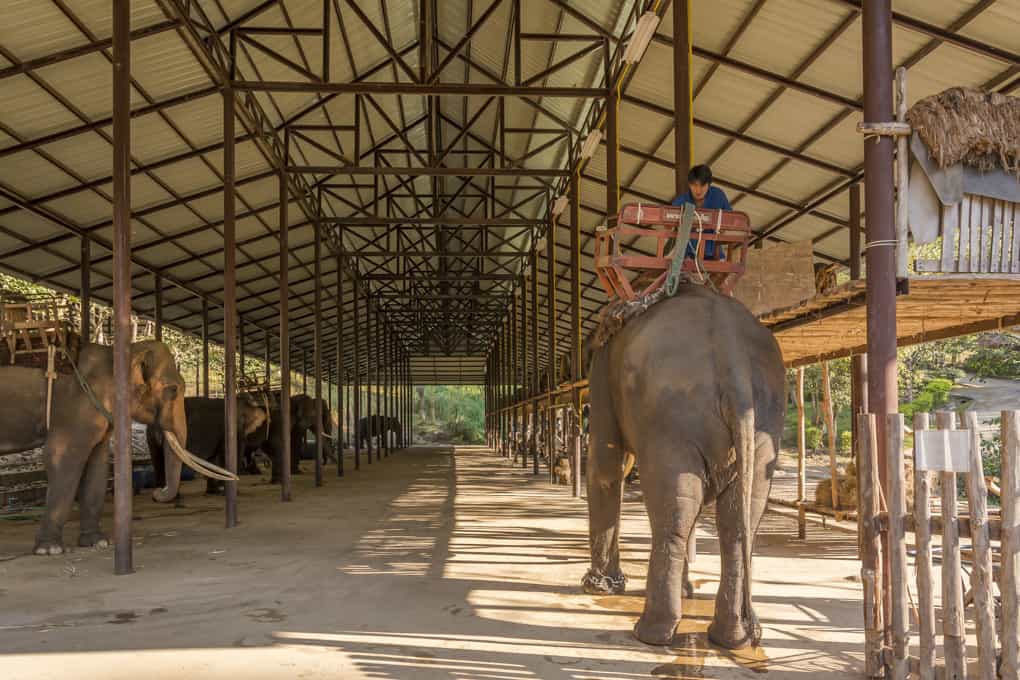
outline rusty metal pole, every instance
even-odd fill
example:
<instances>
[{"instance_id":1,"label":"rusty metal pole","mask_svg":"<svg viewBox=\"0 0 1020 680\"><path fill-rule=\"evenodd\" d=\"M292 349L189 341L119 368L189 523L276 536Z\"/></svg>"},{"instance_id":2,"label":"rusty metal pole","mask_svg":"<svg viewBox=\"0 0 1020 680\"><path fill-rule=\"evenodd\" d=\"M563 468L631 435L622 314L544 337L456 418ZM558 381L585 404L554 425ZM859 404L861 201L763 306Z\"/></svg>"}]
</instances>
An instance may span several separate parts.
<instances>
[{"instance_id":1,"label":"rusty metal pole","mask_svg":"<svg viewBox=\"0 0 1020 680\"><path fill-rule=\"evenodd\" d=\"M268 330L264 330L264 379L267 390L269 388L271 377L271 353L270 334Z\"/></svg>"},{"instance_id":2,"label":"rusty metal pole","mask_svg":"<svg viewBox=\"0 0 1020 680\"><path fill-rule=\"evenodd\" d=\"M518 416L519 378L521 373L520 358L520 340L518 330L518 319L519 313L518 294L519 284L511 295L511 310L509 322L511 361L511 373L510 412L511 458L514 463L519 452L518 444L519 430Z\"/></svg>"},{"instance_id":3,"label":"rusty metal pole","mask_svg":"<svg viewBox=\"0 0 1020 680\"><path fill-rule=\"evenodd\" d=\"M374 447L373 436L374 430L372 394L372 377L373 345L377 340L374 335L372 320L371 300L366 293L365 299L366 347L365 392L367 425L365 429L367 445L367 462L372 465Z\"/></svg>"},{"instance_id":4,"label":"rusty metal pole","mask_svg":"<svg viewBox=\"0 0 1020 680\"><path fill-rule=\"evenodd\" d=\"M202 343L202 397L209 398L209 313L207 298L202 298L201 323Z\"/></svg>"},{"instance_id":5,"label":"rusty metal pole","mask_svg":"<svg viewBox=\"0 0 1020 680\"><path fill-rule=\"evenodd\" d=\"M527 326L528 312L526 279L522 276L520 280L520 293L521 297L520 314L520 383L521 387L519 392L518 399L520 406L518 410L519 434L519 442L518 446L521 452L522 468L527 468L528 460L527 428L528 414L526 400L528 393L528 368L527 364L528 358L528 331Z\"/></svg>"},{"instance_id":6,"label":"rusty metal pole","mask_svg":"<svg viewBox=\"0 0 1020 680\"><path fill-rule=\"evenodd\" d=\"M555 415L553 406L556 383L557 345L556 328L556 308L557 304L555 268L556 264L555 249L555 234L556 222L550 218L546 231L547 293L547 353L548 357L547 370L549 375L545 433L546 439L547 463L550 475L550 482L554 481L552 471L555 465Z\"/></svg>"},{"instance_id":7,"label":"rusty metal pole","mask_svg":"<svg viewBox=\"0 0 1020 680\"><path fill-rule=\"evenodd\" d=\"M675 197L687 192L687 177L692 157L692 132L693 126L691 76L690 0L674 0L673 11L674 126L675 190Z\"/></svg>"},{"instance_id":8,"label":"rusty metal pole","mask_svg":"<svg viewBox=\"0 0 1020 680\"><path fill-rule=\"evenodd\" d=\"M533 475L539 475L538 433L539 417L539 396L540 390L538 356L538 321L538 263L537 244L533 242L530 254L529 267L531 274L530 290L531 300L531 341L530 345L531 353L531 379L530 383L531 401L531 428L530 443L533 465Z\"/></svg>"},{"instance_id":9,"label":"rusty metal pole","mask_svg":"<svg viewBox=\"0 0 1020 680\"><path fill-rule=\"evenodd\" d=\"M322 279L321 262L322 254L321 249L322 243L321 224L317 223L313 225L315 230L314 239L314 299L313 376L316 420L315 429L315 459L314 468L315 486L320 487L323 483L323 442L322 363Z\"/></svg>"},{"instance_id":10,"label":"rusty metal pole","mask_svg":"<svg viewBox=\"0 0 1020 680\"><path fill-rule=\"evenodd\" d=\"M879 476L881 486L888 499L887 459L901 452L889 452L885 415L898 411L896 339L896 284L893 157L894 143L891 137L881 136L864 142L865 160L865 198L867 242L874 245L866 249L867 279L868 406L870 412L876 414ZM865 123L893 122L892 16L890 0L864 0L862 17L864 97L863 110ZM891 600L888 533L885 533L882 554L884 621L890 621Z\"/></svg>"},{"instance_id":11,"label":"rusty metal pole","mask_svg":"<svg viewBox=\"0 0 1020 680\"><path fill-rule=\"evenodd\" d=\"M158 273L154 275L154 286L155 308L154 316L155 326L155 341L163 342L163 293L162 276Z\"/></svg>"},{"instance_id":12,"label":"rusty metal pole","mask_svg":"<svg viewBox=\"0 0 1020 680\"><path fill-rule=\"evenodd\" d=\"M91 263L90 259L91 241L85 234L81 238L80 274L81 332L82 344L91 343L91 334L92 322L90 310L91 306Z\"/></svg>"},{"instance_id":13,"label":"rusty metal pole","mask_svg":"<svg viewBox=\"0 0 1020 680\"><path fill-rule=\"evenodd\" d=\"M223 319L224 359L224 451L226 469L236 474L238 463L236 344L236 306L235 181L235 99L233 91L229 86L223 90L223 113L224 149L223 153L224 197L223 245L224 249L224 315ZM226 481L225 486L225 522L227 529L237 525L237 481Z\"/></svg>"},{"instance_id":14,"label":"rusty metal pole","mask_svg":"<svg viewBox=\"0 0 1020 680\"><path fill-rule=\"evenodd\" d=\"M279 277L280 301L279 360L281 376L280 399L281 440L278 444L280 448L280 458L281 501L286 502L291 501L291 421L290 400L291 378L290 355L289 270L289 254L288 194L286 169L281 167L278 174L279 184L279 218L280 226Z\"/></svg>"},{"instance_id":15,"label":"rusty metal pole","mask_svg":"<svg viewBox=\"0 0 1020 680\"><path fill-rule=\"evenodd\" d=\"M376 346L376 356L374 377L375 385L376 407L377 420L380 439L376 443L376 460L378 461L382 459L385 424L382 408L382 367L384 343L381 321L381 312L377 304L375 311L374 318Z\"/></svg>"},{"instance_id":16,"label":"rusty metal pole","mask_svg":"<svg viewBox=\"0 0 1020 680\"><path fill-rule=\"evenodd\" d=\"M360 470L361 438L360 422L361 418L361 411L360 342L360 291L356 277L353 281L354 325L353 324L354 337L353 388L352 393L353 415L352 428L355 470Z\"/></svg>"},{"instance_id":17,"label":"rusty metal pole","mask_svg":"<svg viewBox=\"0 0 1020 680\"><path fill-rule=\"evenodd\" d=\"M581 262L580 243L580 184L579 180L580 168L571 177L571 195L570 206L571 228L570 255L571 317L571 342L572 364L571 379L572 385L571 392L574 415L574 426L572 436L573 458L571 468L573 478L572 496L581 497L581 463L582 459L581 444L581 407L580 392L576 384L581 375L581 315L580 304L581 300L580 277Z\"/></svg>"},{"instance_id":18,"label":"rusty metal pole","mask_svg":"<svg viewBox=\"0 0 1020 680\"><path fill-rule=\"evenodd\" d=\"M242 383L245 383L246 375L247 341L245 323L242 315L238 315L238 335L239 377Z\"/></svg>"},{"instance_id":19,"label":"rusty metal pole","mask_svg":"<svg viewBox=\"0 0 1020 680\"><path fill-rule=\"evenodd\" d=\"M131 219L130 180L130 0L113 0L113 168L114 224L113 249L114 315L115 322L113 355L114 391L113 416L114 496L114 568L117 575L133 573L131 528L133 496L132 483L131 408L131 349L130 345L131 323L131 248L130 241Z\"/></svg>"},{"instance_id":20,"label":"rusty metal pole","mask_svg":"<svg viewBox=\"0 0 1020 680\"><path fill-rule=\"evenodd\" d=\"M338 425L334 443L338 462L337 469L337 476L341 478L344 474L344 426L346 422L344 407L345 407L344 390L344 363L343 322L344 302L342 269L343 259L339 254L336 258L336 270L337 274L335 299L336 311L336 363L337 405Z\"/></svg>"}]
</instances>

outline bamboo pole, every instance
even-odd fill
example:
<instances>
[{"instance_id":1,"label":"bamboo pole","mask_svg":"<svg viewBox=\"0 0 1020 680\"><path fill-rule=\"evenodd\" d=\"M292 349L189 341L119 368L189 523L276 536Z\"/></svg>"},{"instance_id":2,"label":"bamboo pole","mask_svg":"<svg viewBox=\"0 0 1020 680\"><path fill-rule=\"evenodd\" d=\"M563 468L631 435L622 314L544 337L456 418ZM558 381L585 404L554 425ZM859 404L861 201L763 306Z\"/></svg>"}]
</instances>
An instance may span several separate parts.
<instances>
[{"instance_id":1,"label":"bamboo pole","mask_svg":"<svg viewBox=\"0 0 1020 680\"><path fill-rule=\"evenodd\" d=\"M874 414L860 414L857 419L861 455L858 468L861 502L860 513L862 530L861 563L861 577L863 589L865 641L865 673L868 678L882 678L886 674L883 653L883 641L884 631L881 588L882 580L881 537L877 525L879 507L878 445Z\"/></svg>"},{"instance_id":2,"label":"bamboo pole","mask_svg":"<svg viewBox=\"0 0 1020 680\"><path fill-rule=\"evenodd\" d=\"M1001 556L1000 589L1002 600L1002 665L999 676L1004 680L1020 680L1020 604L1017 599L1020 595L1020 411L1002 411L1001 523Z\"/></svg>"},{"instance_id":3,"label":"bamboo pole","mask_svg":"<svg viewBox=\"0 0 1020 680\"><path fill-rule=\"evenodd\" d=\"M970 434L970 470L967 476L967 488L972 550L971 590L973 594L978 656L978 677L982 680L996 680L996 639L992 589L992 569L991 548L988 527L987 489L985 484L981 454L981 441L978 425L977 413L971 410L965 413L965 422Z\"/></svg>"},{"instance_id":4,"label":"bamboo pole","mask_svg":"<svg viewBox=\"0 0 1020 680\"><path fill-rule=\"evenodd\" d=\"M832 505L834 510L839 510L839 498L836 453L836 437L834 411L831 397L830 368L829 362L825 360L822 364L823 394L823 407L828 437L828 443Z\"/></svg>"},{"instance_id":5,"label":"bamboo pole","mask_svg":"<svg viewBox=\"0 0 1020 680\"><path fill-rule=\"evenodd\" d=\"M959 530L958 525L956 472L941 472L942 491L942 571L943 639L945 663L945 680L961 680L966 678L966 648ZM938 429L955 429L955 413L942 411L936 415Z\"/></svg>"},{"instance_id":6,"label":"bamboo pole","mask_svg":"<svg viewBox=\"0 0 1020 680\"><path fill-rule=\"evenodd\" d=\"M920 469L917 463L921 446L919 432L929 429L929 416L925 413L916 413L913 418L914 436L914 489L915 544L916 548L915 567L918 597L919 663L919 680L935 680L936 639L933 576L931 548L930 496L931 492L931 476L928 471Z\"/></svg>"},{"instance_id":7,"label":"bamboo pole","mask_svg":"<svg viewBox=\"0 0 1020 680\"><path fill-rule=\"evenodd\" d=\"M886 461L889 492L887 501L888 509L888 535L891 596L890 621L891 645L892 649L890 673L891 680L906 680L909 674L908 652L909 638L909 619L907 589L907 563L904 521L906 512L903 459L903 429L904 423L902 413L886 415L887 457Z\"/></svg>"}]
</instances>

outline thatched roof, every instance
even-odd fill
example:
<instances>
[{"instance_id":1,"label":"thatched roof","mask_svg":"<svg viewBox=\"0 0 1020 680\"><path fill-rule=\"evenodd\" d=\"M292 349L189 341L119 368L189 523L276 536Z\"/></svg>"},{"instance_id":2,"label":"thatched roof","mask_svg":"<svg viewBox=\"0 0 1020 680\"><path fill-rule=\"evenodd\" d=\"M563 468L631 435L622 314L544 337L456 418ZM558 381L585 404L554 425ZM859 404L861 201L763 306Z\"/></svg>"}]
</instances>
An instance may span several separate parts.
<instances>
[{"instance_id":1,"label":"thatched roof","mask_svg":"<svg viewBox=\"0 0 1020 680\"><path fill-rule=\"evenodd\" d=\"M961 163L983 171L1002 169L1020 176L1020 98L968 88L956 87L918 101L907 113L907 119L927 147L932 158L942 168Z\"/></svg>"}]
</instances>

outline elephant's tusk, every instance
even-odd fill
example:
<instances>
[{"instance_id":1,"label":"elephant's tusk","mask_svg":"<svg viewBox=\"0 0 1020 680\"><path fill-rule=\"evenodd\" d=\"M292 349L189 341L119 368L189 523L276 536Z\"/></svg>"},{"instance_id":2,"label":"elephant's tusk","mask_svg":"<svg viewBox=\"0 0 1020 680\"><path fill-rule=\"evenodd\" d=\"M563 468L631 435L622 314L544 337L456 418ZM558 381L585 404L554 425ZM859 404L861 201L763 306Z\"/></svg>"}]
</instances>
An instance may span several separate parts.
<instances>
[{"instance_id":1,"label":"elephant's tusk","mask_svg":"<svg viewBox=\"0 0 1020 680\"><path fill-rule=\"evenodd\" d=\"M335 441L335 437L332 435L323 432L321 435L322 436L327 439Z\"/></svg>"},{"instance_id":2,"label":"elephant's tusk","mask_svg":"<svg viewBox=\"0 0 1020 680\"><path fill-rule=\"evenodd\" d=\"M184 463L200 474L213 479L224 481L239 481L238 476L216 465L197 457L182 447L174 434L169 431L164 431L165 438L174 454Z\"/></svg>"}]
</instances>

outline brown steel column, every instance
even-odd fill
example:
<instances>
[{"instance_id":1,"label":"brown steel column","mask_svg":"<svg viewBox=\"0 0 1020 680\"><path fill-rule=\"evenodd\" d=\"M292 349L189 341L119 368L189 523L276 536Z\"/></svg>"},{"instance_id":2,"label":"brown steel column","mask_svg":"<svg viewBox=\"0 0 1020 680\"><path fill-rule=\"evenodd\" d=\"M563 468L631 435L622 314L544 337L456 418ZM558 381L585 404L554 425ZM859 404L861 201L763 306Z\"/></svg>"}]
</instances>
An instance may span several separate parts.
<instances>
[{"instance_id":1,"label":"brown steel column","mask_svg":"<svg viewBox=\"0 0 1020 680\"><path fill-rule=\"evenodd\" d=\"M896 352L896 285L893 160L894 143L891 137L883 136L864 141L865 161L865 195L867 242L875 245L866 249L867 267L868 411L876 415L879 477L882 488L888 499L887 461L890 455L900 455L888 450L885 415L898 411ZM862 13L864 95L863 110L865 122L877 123L893 121L892 25L890 0L865 0ZM889 546L887 532L883 538L882 565L885 621L890 621Z\"/></svg>"},{"instance_id":2,"label":"brown steel column","mask_svg":"<svg viewBox=\"0 0 1020 680\"><path fill-rule=\"evenodd\" d=\"M526 435L526 427L528 416L527 406L525 401L528 395L528 330L527 326L528 318L528 305L526 279L522 276L520 280L521 301L520 310L520 350L521 354L520 365L520 389L518 400L520 404L518 421L519 425L519 445L522 461L522 468L527 468L528 460L528 445Z\"/></svg>"},{"instance_id":3,"label":"brown steel column","mask_svg":"<svg viewBox=\"0 0 1020 680\"><path fill-rule=\"evenodd\" d=\"M361 434L360 428L361 412L361 405L360 348L360 291L356 277L353 281L354 325L354 338L353 389L352 393L353 413L352 432L353 438L355 470L360 470Z\"/></svg>"},{"instance_id":4,"label":"brown steel column","mask_svg":"<svg viewBox=\"0 0 1020 680\"><path fill-rule=\"evenodd\" d=\"M533 474L539 474L538 437L540 380L539 379L538 350L538 256L535 243L533 243L530 254L529 267L531 274L531 285L530 289L531 299L531 373L530 390L532 398L531 403L531 429L530 444L533 463Z\"/></svg>"},{"instance_id":5,"label":"brown steel column","mask_svg":"<svg viewBox=\"0 0 1020 680\"><path fill-rule=\"evenodd\" d=\"M91 315L90 311L91 303L91 280L90 241L87 236L81 236L80 277L81 329L82 344L91 343Z\"/></svg>"},{"instance_id":6,"label":"brown steel column","mask_svg":"<svg viewBox=\"0 0 1020 680\"><path fill-rule=\"evenodd\" d=\"M238 353L239 377L243 384L245 380L246 374L246 363L247 352L245 323L242 315L238 315L237 327L238 333Z\"/></svg>"},{"instance_id":7,"label":"brown steel column","mask_svg":"<svg viewBox=\"0 0 1020 680\"><path fill-rule=\"evenodd\" d=\"M377 340L374 335L372 320L371 300L366 293L365 299L366 347L365 391L367 427L365 427L367 447L367 460L369 464L373 463L374 444L373 439L374 430L372 394L371 388L373 375L372 364L374 357L373 346Z\"/></svg>"},{"instance_id":8,"label":"brown steel column","mask_svg":"<svg viewBox=\"0 0 1020 680\"><path fill-rule=\"evenodd\" d=\"M687 191L687 176L691 163L692 155L692 130L693 124L691 98L691 48L689 27L690 17L690 0L673 0L673 16L674 120L675 197Z\"/></svg>"},{"instance_id":9,"label":"brown steel column","mask_svg":"<svg viewBox=\"0 0 1020 680\"><path fill-rule=\"evenodd\" d=\"M315 224L314 245L314 315L313 368L314 390L316 420L315 431L316 442L314 471L316 488L323 485L323 435L322 422L323 418L322 397L322 291L321 268L321 224Z\"/></svg>"},{"instance_id":10,"label":"brown steel column","mask_svg":"<svg viewBox=\"0 0 1020 680\"><path fill-rule=\"evenodd\" d=\"M131 346L131 270L130 131L130 0L113 0L113 190L114 227L113 242L114 332L113 362L114 384L113 423L114 489L114 560L115 574L121 575L133 573L131 528L133 495L132 482L131 411Z\"/></svg>"},{"instance_id":11,"label":"brown steel column","mask_svg":"<svg viewBox=\"0 0 1020 680\"><path fill-rule=\"evenodd\" d=\"M281 375L280 398L280 414L282 435L280 445L280 460L281 500L287 502L291 500L291 425L290 399L291 377L290 371L289 284L289 242L287 173L282 167L279 171L279 214L280 230L279 241L280 245L279 274L280 298L279 360Z\"/></svg>"},{"instance_id":12,"label":"brown steel column","mask_svg":"<svg viewBox=\"0 0 1020 680\"><path fill-rule=\"evenodd\" d=\"M859 280L861 276L861 218L860 184L855 184L850 187L849 193L850 259L850 276L852 280ZM867 354L860 354L852 356L851 363L851 404L854 424L858 414L867 413ZM851 427L852 439L852 456L855 461L859 460L858 456L859 448L858 436L856 427Z\"/></svg>"},{"instance_id":13,"label":"brown steel column","mask_svg":"<svg viewBox=\"0 0 1020 680\"><path fill-rule=\"evenodd\" d=\"M307 396L307 380L308 372L307 349L302 348L301 356L302 356L301 374L302 384L302 394Z\"/></svg>"},{"instance_id":14,"label":"brown steel column","mask_svg":"<svg viewBox=\"0 0 1020 680\"><path fill-rule=\"evenodd\" d=\"M555 463L555 437L554 433L555 417L553 409L553 392L556 387L557 340L556 333L556 313L557 299L555 265L556 267L555 246L555 237L556 221L549 220L546 232L547 290L547 369L549 374L548 389L549 393L546 412L546 426L545 430L546 438L547 463L550 474L550 481L554 481L552 473Z\"/></svg>"},{"instance_id":15,"label":"brown steel column","mask_svg":"<svg viewBox=\"0 0 1020 680\"><path fill-rule=\"evenodd\" d=\"M618 109L619 101L615 87L607 98L606 105L606 194L606 214L607 226L614 224L619 210L619 175L618 171L619 151L618 116ZM684 0L675 0L682 4ZM686 180L686 169L684 173Z\"/></svg>"},{"instance_id":16,"label":"brown steel column","mask_svg":"<svg viewBox=\"0 0 1020 680\"><path fill-rule=\"evenodd\" d=\"M377 304L375 310L374 319L376 347L376 357L374 377L375 383L376 410L379 434L382 437L384 430L384 424L382 409L382 365L384 344L381 321L381 312ZM379 439L376 443L376 459L381 460L383 452L383 440Z\"/></svg>"},{"instance_id":17,"label":"brown steel column","mask_svg":"<svg viewBox=\"0 0 1020 680\"><path fill-rule=\"evenodd\" d=\"M201 323L202 345L202 397L209 398L209 313L207 298L202 298Z\"/></svg>"},{"instance_id":18,"label":"brown steel column","mask_svg":"<svg viewBox=\"0 0 1020 680\"><path fill-rule=\"evenodd\" d=\"M574 384L581 378L581 324L580 303L581 299L580 286L581 255L580 250L580 189L578 171L571 176L571 196L570 205L571 227L571 258L570 262L571 284L571 342L572 364L571 379ZM580 421L581 405L579 389L575 386L571 390L575 424L571 437L573 450L571 469L573 478L572 495L578 498L581 494L581 470Z\"/></svg>"},{"instance_id":19,"label":"brown steel column","mask_svg":"<svg viewBox=\"0 0 1020 680\"><path fill-rule=\"evenodd\" d=\"M344 353L343 334L344 326L343 322L344 300L343 293L342 256L336 256L336 272L337 276L335 300L336 310L336 360L337 405L338 425L334 442L337 458L337 475L341 478L344 474L344 426L346 422L344 407L345 407L344 390Z\"/></svg>"},{"instance_id":20,"label":"brown steel column","mask_svg":"<svg viewBox=\"0 0 1020 680\"><path fill-rule=\"evenodd\" d=\"M154 286L155 308L154 318L155 324L155 341L163 342L163 295L162 276L159 274L154 274Z\"/></svg>"},{"instance_id":21,"label":"brown steel column","mask_svg":"<svg viewBox=\"0 0 1020 680\"><path fill-rule=\"evenodd\" d=\"M267 390L268 389L271 381L271 355L270 334L268 330L264 330L264 379Z\"/></svg>"},{"instance_id":22,"label":"brown steel column","mask_svg":"<svg viewBox=\"0 0 1020 680\"><path fill-rule=\"evenodd\" d=\"M236 474L238 464L236 345L236 289L235 208L235 100L233 90L228 87L223 90L223 121L224 141L223 162L224 184L224 213L223 230L224 252L224 315L223 322L224 356L224 450L226 470ZM227 529L237 525L237 481L226 481L225 486L225 522Z\"/></svg>"}]
</instances>

